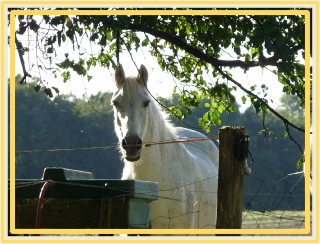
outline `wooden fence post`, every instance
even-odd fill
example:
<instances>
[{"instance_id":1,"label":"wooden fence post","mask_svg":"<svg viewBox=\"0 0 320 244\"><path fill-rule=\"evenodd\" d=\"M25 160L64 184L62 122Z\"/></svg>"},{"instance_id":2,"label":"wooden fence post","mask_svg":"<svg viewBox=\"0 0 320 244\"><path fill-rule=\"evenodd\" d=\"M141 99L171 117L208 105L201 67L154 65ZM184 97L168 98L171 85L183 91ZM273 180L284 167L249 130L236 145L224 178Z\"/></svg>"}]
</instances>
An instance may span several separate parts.
<instances>
[{"instance_id":1,"label":"wooden fence post","mask_svg":"<svg viewBox=\"0 0 320 244\"><path fill-rule=\"evenodd\" d=\"M238 160L235 155L235 147L237 135L245 135L245 127L222 127L219 131L219 165L218 188L217 211L217 218L216 229L241 229L242 217L242 208L243 186L244 176L243 172L244 164L244 160Z\"/></svg>"}]
</instances>

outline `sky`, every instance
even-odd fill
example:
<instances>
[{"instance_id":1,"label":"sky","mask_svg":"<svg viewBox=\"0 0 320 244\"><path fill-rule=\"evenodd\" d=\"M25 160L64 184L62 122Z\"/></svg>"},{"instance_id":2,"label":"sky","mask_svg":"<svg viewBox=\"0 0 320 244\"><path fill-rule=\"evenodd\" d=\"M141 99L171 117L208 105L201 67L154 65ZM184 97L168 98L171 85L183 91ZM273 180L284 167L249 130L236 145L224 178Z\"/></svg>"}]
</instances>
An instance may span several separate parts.
<instances>
[{"instance_id":1,"label":"sky","mask_svg":"<svg viewBox=\"0 0 320 244\"><path fill-rule=\"evenodd\" d=\"M64 84L61 77L54 78L50 71L44 69L45 64L34 59L40 54L36 52L35 45L32 44L28 46L30 53L24 56L27 71L33 76L39 77L39 71L41 71L41 78L49 87L52 86L59 88L60 94L67 94L71 93L78 97L88 97L99 92L111 92L115 91L114 78L114 70L97 66L90 69L89 74L93 78L88 82L86 78L73 73L71 79ZM147 47L141 47L138 52L131 51L132 59L128 51L124 50L120 55L120 62L125 70L126 76L136 76L138 72L136 66L140 67L141 63L145 65L149 74L148 88L155 97L160 96L166 98L171 97L174 86L179 83L173 76L165 71L162 71L157 62L156 58L152 57ZM268 91L268 97L274 101L269 105L274 108L277 107L279 98L282 94L282 90L281 86L277 80L277 76L267 69L263 69L256 67L249 70L245 74L241 68L233 68L230 71L234 79L250 90L249 87L255 84L259 87L263 84L273 88ZM54 56L53 63L62 61L65 57L66 52L71 60L80 58L79 52L73 51L72 44L67 42L59 48L59 53ZM92 45L84 39L80 39L81 51L87 54L96 53L100 51L99 46ZM240 105L240 111L242 112L250 105L249 101L243 106L241 98L245 93L239 90L234 93L237 101ZM230 60L235 59L236 56L231 49L225 52L220 59ZM22 67L16 51L16 74L22 74ZM26 36L17 35L17 38L24 43L27 41ZM209 73L205 78L208 82L213 82L212 78ZM29 40L36 39L29 33ZM37 68L41 65L42 69Z\"/></svg>"}]
</instances>

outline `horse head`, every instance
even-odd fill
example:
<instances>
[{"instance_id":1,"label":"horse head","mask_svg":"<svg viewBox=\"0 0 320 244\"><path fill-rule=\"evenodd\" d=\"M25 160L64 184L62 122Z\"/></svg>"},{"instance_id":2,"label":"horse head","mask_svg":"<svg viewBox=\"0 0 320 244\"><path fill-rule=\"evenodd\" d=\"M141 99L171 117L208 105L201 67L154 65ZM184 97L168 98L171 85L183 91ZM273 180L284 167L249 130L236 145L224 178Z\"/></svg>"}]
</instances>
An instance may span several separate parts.
<instances>
[{"instance_id":1,"label":"horse head","mask_svg":"<svg viewBox=\"0 0 320 244\"><path fill-rule=\"evenodd\" d=\"M122 153L126 160L134 162L139 160L141 155L143 139L145 138L146 133L146 129L148 125L148 113L150 101L151 101L146 88L148 77L148 71L142 64L137 77L126 77L121 65L117 67L115 74L115 81L117 90L113 95L111 101L114 111L114 118L115 130L121 146Z\"/></svg>"}]
</instances>

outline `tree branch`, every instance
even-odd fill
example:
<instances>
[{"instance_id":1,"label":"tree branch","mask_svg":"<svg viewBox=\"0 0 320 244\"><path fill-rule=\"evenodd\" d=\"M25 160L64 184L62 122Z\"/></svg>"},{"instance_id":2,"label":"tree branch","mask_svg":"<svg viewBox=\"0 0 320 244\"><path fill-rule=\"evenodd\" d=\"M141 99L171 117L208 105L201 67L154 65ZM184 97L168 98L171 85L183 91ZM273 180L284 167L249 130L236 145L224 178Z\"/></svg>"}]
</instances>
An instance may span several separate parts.
<instances>
[{"instance_id":1,"label":"tree branch","mask_svg":"<svg viewBox=\"0 0 320 244\"><path fill-rule=\"evenodd\" d=\"M26 71L25 64L23 57L22 50L23 47L21 42L17 40L17 36L15 34L15 44L18 51L20 62L22 66L23 74L23 76L20 82L20 84L23 84L24 80L25 82L27 77L31 77L31 75Z\"/></svg>"},{"instance_id":2,"label":"tree branch","mask_svg":"<svg viewBox=\"0 0 320 244\"><path fill-rule=\"evenodd\" d=\"M263 103L265 105L266 105L270 112L271 112L283 121L286 127L290 126L298 130L298 131L305 132L305 130L295 125L290 122L285 118L268 105L265 101L255 94L249 90L245 88L238 82L224 72L222 71L220 67L215 67L220 74L228 80L235 84L236 85L242 90L251 96L252 96Z\"/></svg>"},{"instance_id":3,"label":"tree branch","mask_svg":"<svg viewBox=\"0 0 320 244\"><path fill-rule=\"evenodd\" d=\"M130 24L127 28L131 30L145 32L157 37L161 38L175 45L189 53L200 59L213 65L213 66L236 67L246 68L255 67L263 65L267 65L278 66L279 64L275 57L265 58L264 57L263 62L259 61L253 61L231 60L223 60L214 58L207 55L201 51L189 45L178 37L162 31L154 30L153 28L141 26L141 25Z\"/></svg>"},{"instance_id":4,"label":"tree branch","mask_svg":"<svg viewBox=\"0 0 320 244\"><path fill-rule=\"evenodd\" d=\"M293 124L281 115L268 105L265 101L255 94L249 90L245 88L238 82L224 72L219 66L233 67L237 66L238 67L248 68L262 65L259 61L247 61L235 60L231 61L227 60L221 60L208 56L199 50L189 45L177 37L162 31L155 30L149 27L146 27L139 25L130 24L127 28L131 30L145 32L157 37L161 38L175 45L198 58L202 60L211 64L222 76L236 85L242 90L251 96L255 98L264 104L269 110L271 112L283 121L287 128L288 125L298 130L298 131L305 132L305 130ZM263 61L263 65L273 65L276 66L281 62L277 62L274 57L270 57L272 58L267 58Z\"/></svg>"}]
</instances>

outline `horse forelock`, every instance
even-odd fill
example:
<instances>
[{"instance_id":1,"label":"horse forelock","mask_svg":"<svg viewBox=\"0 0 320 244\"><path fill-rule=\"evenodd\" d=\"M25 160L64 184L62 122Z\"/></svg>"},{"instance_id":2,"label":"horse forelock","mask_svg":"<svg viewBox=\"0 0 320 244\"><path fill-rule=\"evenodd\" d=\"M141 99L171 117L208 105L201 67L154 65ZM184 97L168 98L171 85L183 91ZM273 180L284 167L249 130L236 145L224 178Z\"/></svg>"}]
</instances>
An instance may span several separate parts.
<instances>
[{"instance_id":1,"label":"horse forelock","mask_svg":"<svg viewBox=\"0 0 320 244\"><path fill-rule=\"evenodd\" d=\"M138 96L145 95L143 96L148 96L147 90L146 89L144 85L138 82L136 77L129 77L125 79L125 81L122 86L123 94L127 99L134 99Z\"/></svg>"}]
</instances>

